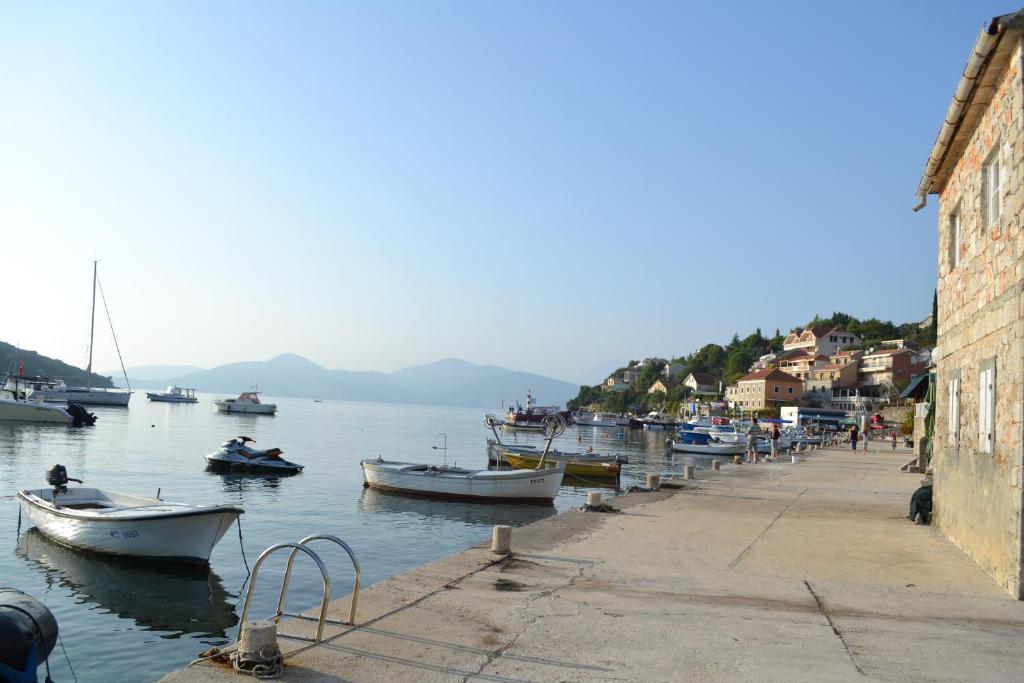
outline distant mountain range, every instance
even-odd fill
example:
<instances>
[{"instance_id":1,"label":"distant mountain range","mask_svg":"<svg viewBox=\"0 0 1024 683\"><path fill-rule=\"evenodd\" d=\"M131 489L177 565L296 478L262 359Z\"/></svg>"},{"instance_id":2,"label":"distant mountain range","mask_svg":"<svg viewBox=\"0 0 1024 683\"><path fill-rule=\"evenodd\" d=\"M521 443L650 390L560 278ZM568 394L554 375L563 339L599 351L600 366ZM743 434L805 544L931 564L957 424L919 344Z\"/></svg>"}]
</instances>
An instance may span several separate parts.
<instances>
[{"instance_id":1,"label":"distant mountain range","mask_svg":"<svg viewBox=\"0 0 1024 683\"><path fill-rule=\"evenodd\" d=\"M541 404L563 404L578 393L579 386L536 374L514 371L496 366L481 366L457 359L447 359L428 364L412 366L389 373L366 371L329 370L296 354L284 354L269 360L232 363L205 370L184 366L144 366L127 370L133 388L161 388L173 384L213 393L236 394L258 384L261 392L272 396L494 408L517 400L525 404L526 393L530 390ZM169 373L159 378L160 367L186 371ZM120 373L110 372L116 378Z\"/></svg>"}]
</instances>

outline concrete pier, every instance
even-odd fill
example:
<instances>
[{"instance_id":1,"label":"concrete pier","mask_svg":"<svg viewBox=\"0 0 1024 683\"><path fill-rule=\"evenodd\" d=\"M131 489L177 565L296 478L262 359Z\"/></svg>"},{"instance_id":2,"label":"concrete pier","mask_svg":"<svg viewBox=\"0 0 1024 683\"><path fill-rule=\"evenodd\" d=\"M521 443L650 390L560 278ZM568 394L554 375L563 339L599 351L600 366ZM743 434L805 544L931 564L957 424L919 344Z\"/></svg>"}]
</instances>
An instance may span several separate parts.
<instances>
[{"instance_id":1,"label":"concrete pier","mask_svg":"<svg viewBox=\"0 0 1024 683\"><path fill-rule=\"evenodd\" d=\"M639 493L615 498L620 514L604 515L571 511L513 531L512 555L497 557L487 543L381 582L362 593L358 627L327 626L327 641L315 647L281 636L286 681L521 681L688 680L715 681L1020 680L1020 643L1024 641L1024 603L1012 601L990 577L930 527L913 525L903 517L921 476L897 472L907 452L863 454L828 448L810 452L800 467L766 464L722 467L681 490ZM166 676L165 681L240 681L236 674L220 665L203 664ZM281 625L281 633L309 634L315 625L291 620ZM347 616L347 598L332 602L332 618Z\"/></svg>"}]
</instances>

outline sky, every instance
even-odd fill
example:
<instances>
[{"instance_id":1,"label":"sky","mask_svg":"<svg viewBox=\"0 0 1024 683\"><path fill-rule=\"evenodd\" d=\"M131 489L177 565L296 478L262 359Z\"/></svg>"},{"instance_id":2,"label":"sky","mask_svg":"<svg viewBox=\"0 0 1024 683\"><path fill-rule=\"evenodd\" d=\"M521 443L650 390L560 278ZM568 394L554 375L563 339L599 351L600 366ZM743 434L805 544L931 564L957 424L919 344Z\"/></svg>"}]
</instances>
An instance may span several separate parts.
<instances>
[{"instance_id":1,"label":"sky","mask_svg":"<svg viewBox=\"0 0 1024 683\"><path fill-rule=\"evenodd\" d=\"M928 315L936 279L936 198L922 213L911 213L917 182L979 28L1016 5L992 2L743 3L589 2L334 2L14 3L0 5L0 234L6 253L0 339L83 367L87 356L92 261L96 259L125 364L189 364L204 367L295 352L332 369L384 370L451 357L596 384L592 369L614 359L680 355L760 327L768 334L835 311L905 323ZM119 363L100 307L93 369L113 369Z\"/></svg>"}]
</instances>

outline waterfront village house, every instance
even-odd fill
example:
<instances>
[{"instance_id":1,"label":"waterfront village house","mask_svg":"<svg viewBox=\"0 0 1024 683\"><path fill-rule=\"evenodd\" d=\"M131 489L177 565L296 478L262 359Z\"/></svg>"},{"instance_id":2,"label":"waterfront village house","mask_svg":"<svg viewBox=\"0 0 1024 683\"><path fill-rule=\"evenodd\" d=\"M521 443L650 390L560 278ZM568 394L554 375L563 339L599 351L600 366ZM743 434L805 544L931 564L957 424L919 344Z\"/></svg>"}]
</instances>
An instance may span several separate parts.
<instances>
[{"instance_id":1,"label":"waterfront village house","mask_svg":"<svg viewBox=\"0 0 1024 683\"><path fill-rule=\"evenodd\" d=\"M659 378L651 384L648 390L648 394L663 393L667 394L679 386L680 382L678 380L670 378Z\"/></svg>"},{"instance_id":2,"label":"waterfront village house","mask_svg":"<svg viewBox=\"0 0 1024 683\"><path fill-rule=\"evenodd\" d=\"M1022 77L1024 10L992 19L967 53L968 62L946 116L936 116L941 128L920 182L916 209L923 206L929 194L939 195L938 300L935 419L932 451L934 474L934 520L939 530L960 547L1013 596L1024 600L1024 507L1024 408L1024 231L1021 226L1024 197L1024 88Z\"/></svg>"},{"instance_id":3,"label":"waterfront village house","mask_svg":"<svg viewBox=\"0 0 1024 683\"><path fill-rule=\"evenodd\" d=\"M861 357L858 372L858 382L864 394L882 396L871 392L872 388L883 392L883 387L902 387L915 375L923 372L927 366L927 355L905 347L894 349L882 349L869 351Z\"/></svg>"},{"instance_id":4,"label":"waterfront village house","mask_svg":"<svg viewBox=\"0 0 1024 683\"><path fill-rule=\"evenodd\" d=\"M804 378L803 395L803 402L805 406L845 410L852 409L847 398L849 389L857 385L858 371L857 363L849 362L844 363L836 362L830 362L811 369Z\"/></svg>"},{"instance_id":5,"label":"waterfront village house","mask_svg":"<svg viewBox=\"0 0 1024 683\"><path fill-rule=\"evenodd\" d=\"M829 356L822 354L815 354L810 351L800 350L787 353L785 357L777 360L776 366L784 372L803 380L808 376L812 369L829 363Z\"/></svg>"},{"instance_id":6,"label":"waterfront village house","mask_svg":"<svg viewBox=\"0 0 1024 683\"><path fill-rule=\"evenodd\" d=\"M776 368L768 368L753 372L739 379L736 384L728 386L726 399L735 407L746 410L761 409L784 404L797 404L801 401L803 381Z\"/></svg>"},{"instance_id":7,"label":"waterfront village house","mask_svg":"<svg viewBox=\"0 0 1024 683\"><path fill-rule=\"evenodd\" d=\"M632 383L622 378L618 378L613 375L607 378L603 387L601 388L605 391L627 391L632 385Z\"/></svg>"},{"instance_id":8,"label":"waterfront village house","mask_svg":"<svg viewBox=\"0 0 1024 683\"><path fill-rule=\"evenodd\" d=\"M691 373L681 382L685 385L689 387L694 395L703 396L718 396L719 393L717 383L714 375L707 373Z\"/></svg>"},{"instance_id":9,"label":"waterfront village house","mask_svg":"<svg viewBox=\"0 0 1024 683\"><path fill-rule=\"evenodd\" d=\"M830 355L844 348L861 344L861 339L852 333L837 327L830 328L822 326L791 333L783 341L783 347L784 351L797 350L805 350L817 355Z\"/></svg>"}]
</instances>

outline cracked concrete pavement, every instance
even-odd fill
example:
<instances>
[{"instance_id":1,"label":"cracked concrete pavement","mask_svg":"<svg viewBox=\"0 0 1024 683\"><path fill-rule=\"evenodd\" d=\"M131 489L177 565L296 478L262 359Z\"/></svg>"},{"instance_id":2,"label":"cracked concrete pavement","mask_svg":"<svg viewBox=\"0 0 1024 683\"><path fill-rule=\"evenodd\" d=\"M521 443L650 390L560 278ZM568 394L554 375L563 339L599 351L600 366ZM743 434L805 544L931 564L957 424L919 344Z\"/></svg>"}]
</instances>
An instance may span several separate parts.
<instances>
[{"instance_id":1,"label":"cracked concrete pavement","mask_svg":"<svg viewBox=\"0 0 1024 683\"><path fill-rule=\"evenodd\" d=\"M677 681L1021 680L1020 643L1024 642L1024 603L1010 600L984 572L930 527L915 526L904 519L909 498L920 477L897 472L908 453L853 454L839 449L812 452L801 464L729 465L675 492L637 493L613 499L620 514L568 512L513 531L513 555L502 559L480 546L388 579L363 592L357 628L328 626L327 641L313 648L283 637L282 648L291 652L283 680L300 681ZM237 676L224 666L206 663L168 675L164 681L227 681ZM281 633L310 634L313 624L294 620L281 624ZM347 598L332 603L332 617L347 615Z\"/></svg>"}]
</instances>

